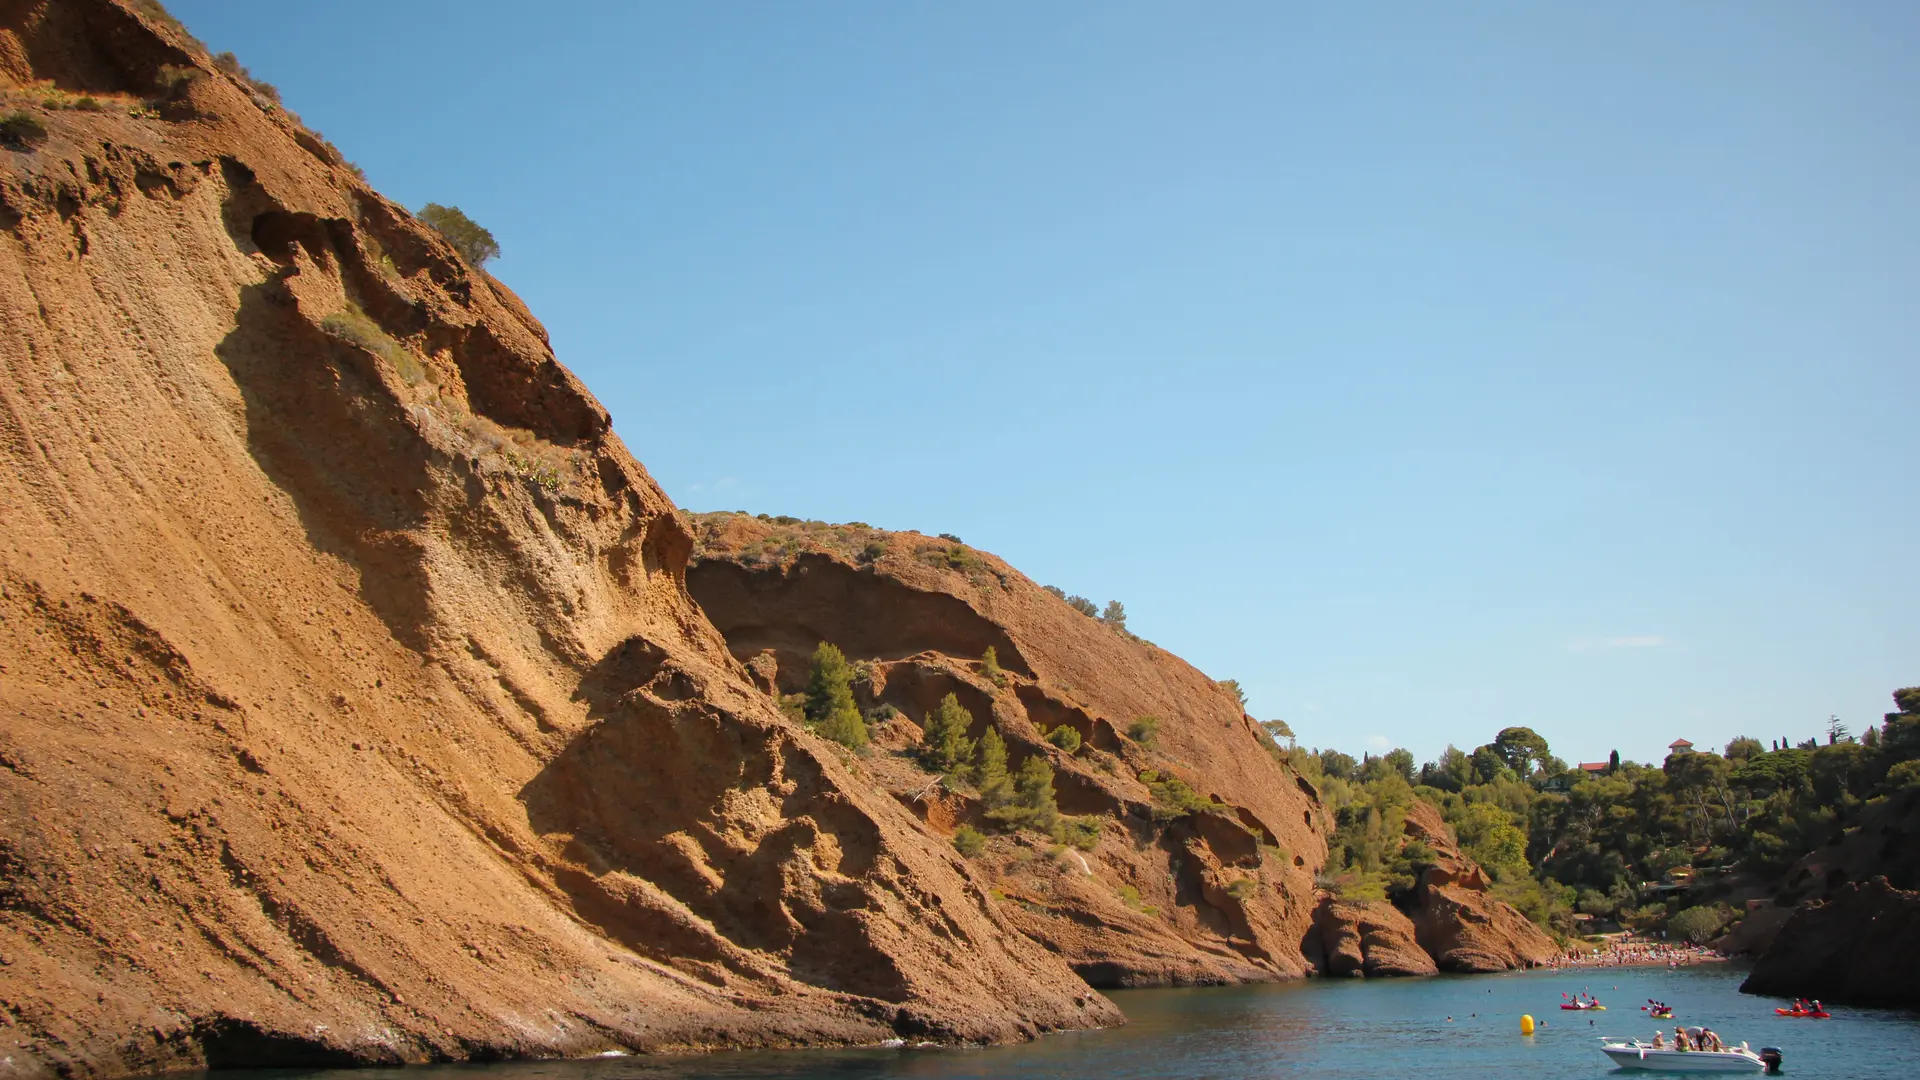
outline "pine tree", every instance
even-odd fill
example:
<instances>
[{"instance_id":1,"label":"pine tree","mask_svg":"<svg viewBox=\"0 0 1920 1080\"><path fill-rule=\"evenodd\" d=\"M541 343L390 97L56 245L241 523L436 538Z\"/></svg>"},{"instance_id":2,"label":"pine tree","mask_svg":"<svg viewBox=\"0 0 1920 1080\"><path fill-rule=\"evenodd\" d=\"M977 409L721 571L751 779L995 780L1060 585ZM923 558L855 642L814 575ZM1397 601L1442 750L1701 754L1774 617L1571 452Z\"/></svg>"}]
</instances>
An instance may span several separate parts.
<instances>
[{"instance_id":1,"label":"pine tree","mask_svg":"<svg viewBox=\"0 0 1920 1080\"><path fill-rule=\"evenodd\" d=\"M1058 811L1053 789L1054 772L1044 759L1036 754L1027 758L1016 774L1014 781L1016 803L1025 813L1024 826L1041 832L1052 833L1058 825Z\"/></svg>"},{"instance_id":2,"label":"pine tree","mask_svg":"<svg viewBox=\"0 0 1920 1080\"><path fill-rule=\"evenodd\" d=\"M984 806L991 811L1008 804L1013 800L1014 791L1007 767L1007 756L1005 742L994 727L989 726L978 742L976 773L976 780Z\"/></svg>"},{"instance_id":3,"label":"pine tree","mask_svg":"<svg viewBox=\"0 0 1920 1080\"><path fill-rule=\"evenodd\" d=\"M866 727L855 704L851 688L852 671L843 653L831 643L822 642L813 654L809 685L806 692L805 715L816 731L824 737L857 750L868 742Z\"/></svg>"},{"instance_id":4,"label":"pine tree","mask_svg":"<svg viewBox=\"0 0 1920 1080\"><path fill-rule=\"evenodd\" d=\"M997 653L995 647L989 646L985 651L982 658L982 674L997 687L1003 687L1005 683L1004 673L997 660Z\"/></svg>"},{"instance_id":5,"label":"pine tree","mask_svg":"<svg viewBox=\"0 0 1920 1080\"><path fill-rule=\"evenodd\" d=\"M953 773L964 769L973 752L973 742L965 736L973 721L972 714L960 704L955 694L949 692L927 717L924 726L921 757L922 764L936 772Z\"/></svg>"}]
</instances>

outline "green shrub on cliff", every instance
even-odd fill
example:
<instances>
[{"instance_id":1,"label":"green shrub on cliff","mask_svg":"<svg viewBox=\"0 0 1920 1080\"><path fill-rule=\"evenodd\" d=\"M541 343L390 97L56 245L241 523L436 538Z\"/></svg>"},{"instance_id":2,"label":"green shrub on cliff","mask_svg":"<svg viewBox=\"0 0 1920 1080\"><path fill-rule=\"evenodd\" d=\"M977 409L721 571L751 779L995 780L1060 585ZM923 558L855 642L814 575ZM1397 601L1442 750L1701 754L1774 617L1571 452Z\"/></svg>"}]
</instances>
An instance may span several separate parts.
<instances>
[{"instance_id":1,"label":"green shrub on cliff","mask_svg":"<svg viewBox=\"0 0 1920 1080\"><path fill-rule=\"evenodd\" d=\"M1685 909L1672 916L1668 921L1669 934L1696 944L1703 944L1719 935L1727 920L1726 914L1721 908L1703 905Z\"/></svg>"},{"instance_id":2,"label":"green shrub on cliff","mask_svg":"<svg viewBox=\"0 0 1920 1080\"><path fill-rule=\"evenodd\" d=\"M1076 729L1068 725L1062 724L1054 729L1046 735L1046 741L1070 755L1078 751L1082 744L1082 738Z\"/></svg>"},{"instance_id":3,"label":"green shrub on cliff","mask_svg":"<svg viewBox=\"0 0 1920 1080\"><path fill-rule=\"evenodd\" d=\"M272 84L257 78L240 62L235 54L229 51L216 54L211 58L214 65L218 70L233 77L262 97L277 105L281 100L280 92Z\"/></svg>"},{"instance_id":4,"label":"green shrub on cliff","mask_svg":"<svg viewBox=\"0 0 1920 1080\"><path fill-rule=\"evenodd\" d=\"M1006 805L1012 801L1014 793L1011 778L1008 772L1005 742L995 728L989 726L978 742L975 776L983 805L990 811Z\"/></svg>"},{"instance_id":5,"label":"green shrub on cliff","mask_svg":"<svg viewBox=\"0 0 1920 1080\"><path fill-rule=\"evenodd\" d=\"M1156 742L1159 729L1159 719L1152 716L1143 716L1138 718L1130 724L1127 730L1128 737L1145 747L1152 747Z\"/></svg>"},{"instance_id":6,"label":"green shrub on cliff","mask_svg":"<svg viewBox=\"0 0 1920 1080\"><path fill-rule=\"evenodd\" d=\"M1153 816L1156 821L1169 822L1191 814L1210 810L1215 807L1211 801L1197 794L1188 784L1174 776L1161 774L1154 770L1144 770L1138 778L1147 786L1154 802Z\"/></svg>"},{"instance_id":7,"label":"green shrub on cliff","mask_svg":"<svg viewBox=\"0 0 1920 1080\"><path fill-rule=\"evenodd\" d=\"M1010 827L1027 829L1051 835L1060 827L1060 817L1053 790L1054 772L1038 754L1028 757L1014 776L1012 801L988 812L989 818Z\"/></svg>"},{"instance_id":8,"label":"green shrub on cliff","mask_svg":"<svg viewBox=\"0 0 1920 1080\"><path fill-rule=\"evenodd\" d=\"M1053 834L1054 838L1061 843L1069 845L1082 851L1092 851L1097 847L1103 828L1101 819L1097 814L1073 817L1062 817Z\"/></svg>"},{"instance_id":9,"label":"green shrub on cliff","mask_svg":"<svg viewBox=\"0 0 1920 1080\"><path fill-rule=\"evenodd\" d=\"M490 232L476 223L458 208L428 202L417 215L421 221L438 231L461 255L471 265L478 268L500 254L500 246Z\"/></svg>"},{"instance_id":10,"label":"green shrub on cliff","mask_svg":"<svg viewBox=\"0 0 1920 1080\"><path fill-rule=\"evenodd\" d=\"M388 361L408 385L417 385L428 378L428 372L412 354L355 305L350 303L343 309L327 316L321 322L322 329L331 336L356 346Z\"/></svg>"},{"instance_id":11,"label":"green shrub on cliff","mask_svg":"<svg viewBox=\"0 0 1920 1080\"><path fill-rule=\"evenodd\" d=\"M822 641L813 655L809 684L806 692L805 715L816 732L824 737L854 749L864 747L868 740L866 726L854 701L851 689L852 669L839 649L830 643Z\"/></svg>"},{"instance_id":12,"label":"green shrub on cliff","mask_svg":"<svg viewBox=\"0 0 1920 1080\"><path fill-rule=\"evenodd\" d=\"M960 704L955 694L949 692L926 718L920 749L920 760L923 766L933 771L954 775L965 770L973 752L973 742L965 735L974 722L971 713Z\"/></svg>"},{"instance_id":13,"label":"green shrub on cliff","mask_svg":"<svg viewBox=\"0 0 1920 1080\"><path fill-rule=\"evenodd\" d=\"M998 663L997 656L997 651L994 646L989 646L985 651L982 658L982 675L997 687L1004 687L1006 683L1005 673Z\"/></svg>"},{"instance_id":14,"label":"green shrub on cliff","mask_svg":"<svg viewBox=\"0 0 1920 1080\"><path fill-rule=\"evenodd\" d=\"M986 842L983 834L969 826L961 826L956 832L953 838L954 847L962 856L970 859L978 856L984 851Z\"/></svg>"},{"instance_id":15,"label":"green shrub on cliff","mask_svg":"<svg viewBox=\"0 0 1920 1080\"><path fill-rule=\"evenodd\" d=\"M16 110L0 118L0 141L12 146L27 148L37 146L45 140L48 133L45 124L31 113Z\"/></svg>"}]
</instances>

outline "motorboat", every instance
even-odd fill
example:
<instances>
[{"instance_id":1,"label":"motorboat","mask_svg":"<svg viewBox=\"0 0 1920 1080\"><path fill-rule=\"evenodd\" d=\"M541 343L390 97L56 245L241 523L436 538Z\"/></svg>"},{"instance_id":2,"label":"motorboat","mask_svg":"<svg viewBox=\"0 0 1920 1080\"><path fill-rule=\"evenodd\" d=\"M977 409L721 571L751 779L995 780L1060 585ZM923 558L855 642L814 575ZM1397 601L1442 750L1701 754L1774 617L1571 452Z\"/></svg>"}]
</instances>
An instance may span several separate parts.
<instances>
[{"instance_id":1,"label":"motorboat","mask_svg":"<svg viewBox=\"0 0 1920 1080\"><path fill-rule=\"evenodd\" d=\"M1637 1039L1626 1040L1608 1037L1602 1040L1601 1049L1619 1068L1668 1072L1750 1073L1778 1072L1782 1055L1777 1048L1767 1047L1756 1053L1744 1045L1718 1051L1696 1050L1677 1050L1670 1047L1656 1048Z\"/></svg>"}]
</instances>

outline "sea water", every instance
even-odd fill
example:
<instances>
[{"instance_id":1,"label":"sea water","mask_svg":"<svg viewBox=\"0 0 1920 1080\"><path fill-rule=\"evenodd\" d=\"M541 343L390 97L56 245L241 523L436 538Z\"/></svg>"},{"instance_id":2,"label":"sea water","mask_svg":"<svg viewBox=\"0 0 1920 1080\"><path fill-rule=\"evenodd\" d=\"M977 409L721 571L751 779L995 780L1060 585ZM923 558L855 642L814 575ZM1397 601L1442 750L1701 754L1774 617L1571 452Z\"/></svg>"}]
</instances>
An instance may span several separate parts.
<instances>
[{"instance_id":1,"label":"sea water","mask_svg":"<svg viewBox=\"0 0 1920 1080\"><path fill-rule=\"evenodd\" d=\"M1029 1044L988 1048L805 1050L355 1071L323 1074L327 1080L771 1080L793 1078L949 1080L1091 1078L1102 1080L1239 1080L1267 1077L1333 1078L1634 1077L1655 1074L1617 1070L1598 1050L1600 1035L1650 1038L1657 1027L1670 1035L1675 1024L1710 1026L1730 1043L1783 1048L1785 1074L1810 1080L1916 1080L1920 1075L1920 1013L1834 1007L1827 1021L1778 1017L1772 1010L1788 1002L1737 993L1743 971L1721 963L1679 968L1625 968L1413 979L1319 979L1278 985L1113 992L1110 996L1130 1019L1121 1029L1053 1035ZM1609 1008L1603 1012L1562 1011L1562 994L1593 993ZM1640 1009L1651 997L1676 1007L1673 1021L1653 1021ZM1531 1038L1520 1033L1520 1016L1530 1013L1540 1026Z\"/></svg>"}]
</instances>

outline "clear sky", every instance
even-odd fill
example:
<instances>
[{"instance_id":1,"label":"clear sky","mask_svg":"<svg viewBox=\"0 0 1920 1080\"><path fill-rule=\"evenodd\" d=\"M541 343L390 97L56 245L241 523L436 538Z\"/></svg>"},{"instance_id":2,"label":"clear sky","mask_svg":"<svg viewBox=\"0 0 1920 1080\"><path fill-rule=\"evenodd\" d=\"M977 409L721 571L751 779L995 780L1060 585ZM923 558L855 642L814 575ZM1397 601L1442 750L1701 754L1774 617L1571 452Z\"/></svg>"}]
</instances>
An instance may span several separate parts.
<instances>
[{"instance_id":1,"label":"clear sky","mask_svg":"<svg viewBox=\"0 0 1920 1080\"><path fill-rule=\"evenodd\" d=\"M1248 690L1256 717L1288 719L1305 743L1359 751L1404 744L1423 759L1525 723L1568 759L1659 759L1671 738L1808 737L1833 713L1858 730L1889 709L1892 688L1920 683L1920 89L1920 3L1886 2L1369 3L687 2L448 0L172 0L171 8L215 50L232 50L397 201L456 203L497 234L505 253L492 267L546 322L560 355L607 404L626 443L683 507L768 512L958 534L1045 582L1128 608L1132 629Z\"/></svg>"}]
</instances>

